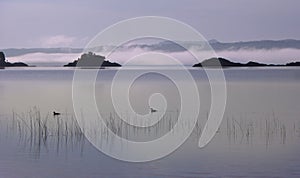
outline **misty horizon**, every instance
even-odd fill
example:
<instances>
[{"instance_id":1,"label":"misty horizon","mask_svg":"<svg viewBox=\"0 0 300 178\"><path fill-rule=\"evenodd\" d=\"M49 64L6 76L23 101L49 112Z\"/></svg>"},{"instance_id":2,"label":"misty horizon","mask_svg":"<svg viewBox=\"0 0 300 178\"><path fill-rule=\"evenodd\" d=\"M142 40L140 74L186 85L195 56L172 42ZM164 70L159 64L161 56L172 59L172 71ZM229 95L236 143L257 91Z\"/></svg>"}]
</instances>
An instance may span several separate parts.
<instances>
[{"instance_id":1,"label":"misty horizon","mask_svg":"<svg viewBox=\"0 0 300 178\"><path fill-rule=\"evenodd\" d=\"M269 64L282 64L290 62L299 61L300 51L300 41L298 40L285 39L280 41L272 40L253 41L235 42L222 42L215 40L210 40L209 43L215 51L216 55L210 57L221 57L226 58L234 62L246 63L252 61ZM77 59L83 53L84 49L82 48L70 48L65 47L61 48L39 48L5 49L3 50L6 54L8 60L12 62L18 62L20 61L25 62L31 65L54 66L59 66ZM122 64L128 58L132 57L141 53L154 52L158 52L168 54L178 58L185 65L192 65L200 61L195 61L188 57L186 49L173 42L163 41L153 41L152 42L146 41L142 41L129 42L119 47L113 54L107 57L111 60ZM143 65L169 65L158 59L150 59ZM192 42L186 42L189 48L197 48L199 44ZM100 50L97 54L101 55L101 48L105 49L108 47L99 47ZM205 49L203 50L199 50L199 53L205 53ZM206 58L201 59L205 60Z\"/></svg>"}]
</instances>

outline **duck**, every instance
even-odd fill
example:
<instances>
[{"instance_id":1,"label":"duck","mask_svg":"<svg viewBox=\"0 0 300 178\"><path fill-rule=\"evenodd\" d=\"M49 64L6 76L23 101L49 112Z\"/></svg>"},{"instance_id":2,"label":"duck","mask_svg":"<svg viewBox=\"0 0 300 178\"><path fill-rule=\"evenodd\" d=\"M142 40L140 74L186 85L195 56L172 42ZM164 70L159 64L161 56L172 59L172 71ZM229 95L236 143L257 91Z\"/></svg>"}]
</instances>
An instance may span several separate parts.
<instances>
[{"instance_id":1,"label":"duck","mask_svg":"<svg viewBox=\"0 0 300 178\"><path fill-rule=\"evenodd\" d=\"M157 110L152 108L150 108L150 112L152 113L157 112Z\"/></svg>"},{"instance_id":2,"label":"duck","mask_svg":"<svg viewBox=\"0 0 300 178\"><path fill-rule=\"evenodd\" d=\"M53 116L58 116L62 114L54 111L53 112Z\"/></svg>"}]
</instances>

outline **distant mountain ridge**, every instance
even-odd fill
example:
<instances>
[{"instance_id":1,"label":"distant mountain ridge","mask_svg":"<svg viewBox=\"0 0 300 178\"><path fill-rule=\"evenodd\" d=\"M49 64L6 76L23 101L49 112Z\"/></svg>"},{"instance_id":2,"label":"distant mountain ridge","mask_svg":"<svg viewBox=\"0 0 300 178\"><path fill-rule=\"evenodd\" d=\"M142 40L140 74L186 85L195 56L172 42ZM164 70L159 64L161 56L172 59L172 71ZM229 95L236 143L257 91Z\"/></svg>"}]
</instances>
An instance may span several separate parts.
<instances>
[{"instance_id":1,"label":"distant mountain ridge","mask_svg":"<svg viewBox=\"0 0 300 178\"><path fill-rule=\"evenodd\" d=\"M229 42L220 42L214 39L209 41L210 46L216 51L223 51L228 50L232 51L237 50L249 50L254 49L258 50L283 49L289 48L294 49L300 49L300 40L289 39L281 40L269 40L251 41ZM63 54L72 53L82 53L84 48L23 48L19 49L13 48L5 49L0 50L4 52L8 58L9 57L18 56L33 53L46 53L50 54L57 53L65 53ZM185 49L177 44L173 42L167 41L163 41L158 43L152 44L136 44L122 47L124 50L129 49L140 48L151 51L175 52L185 51ZM183 42L188 48L195 47L200 47L201 44L192 41L190 42ZM201 49L205 49L205 48L209 49L209 46L202 46ZM99 49L104 48L106 47L100 46ZM114 46L108 46L112 48Z\"/></svg>"},{"instance_id":2,"label":"distant mountain ridge","mask_svg":"<svg viewBox=\"0 0 300 178\"><path fill-rule=\"evenodd\" d=\"M271 40L251 41L245 41L229 43L224 43L216 41L215 41L212 43L211 41L210 44L214 50L218 51L227 50L231 50L250 49L262 49L266 50L273 49L282 49L287 48L300 49L300 40L287 39L285 40Z\"/></svg>"}]
</instances>

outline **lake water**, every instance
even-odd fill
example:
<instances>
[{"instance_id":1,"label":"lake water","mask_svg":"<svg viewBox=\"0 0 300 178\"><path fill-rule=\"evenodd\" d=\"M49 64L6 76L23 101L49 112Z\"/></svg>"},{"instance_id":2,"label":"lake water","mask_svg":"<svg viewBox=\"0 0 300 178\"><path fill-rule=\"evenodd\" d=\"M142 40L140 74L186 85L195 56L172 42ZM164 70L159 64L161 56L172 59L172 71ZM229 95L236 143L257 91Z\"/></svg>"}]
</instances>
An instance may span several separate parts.
<instances>
[{"instance_id":1,"label":"lake water","mask_svg":"<svg viewBox=\"0 0 300 178\"><path fill-rule=\"evenodd\" d=\"M200 149L197 145L210 108L210 87L204 70L192 68L188 69L197 84L201 105L200 112L197 125L189 139L178 149L171 154L161 159L144 163L131 163L113 159L99 151L85 138L76 122L73 109L72 94L72 84L74 69L67 68L36 67L32 68L7 68L0 71L0 177L146 177L300 177L300 87L300 68L233 68L224 70L227 86L227 102L222 123L215 137L206 147ZM153 140L168 132L174 124L180 111L180 104L181 100L175 83L160 74L148 73L138 78L132 85L129 93L131 106L139 114L149 114L149 97L154 93L161 93L165 98L168 104L164 119L158 126L147 130L126 127L118 123L118 128L111 128L119 135L132 140ZM131 117L125 109L118 117L114 111L112 102L110 98L110 86L117 69L104 69L98 76L95 86L95 97L98 108L103 117L115 120L114 125L122 117ZM146 69L133 67L121 70L130 73ZM177 69L169 68L161 68L157 70L171 70L176 74ZM52 116L53 111L62 113L57 117ZM177 75L178 81L185 81L184 77ZM183 126L182 130L191 128ZM126 78L120 82L126 82Z\"/></svg>"}]
</instances>

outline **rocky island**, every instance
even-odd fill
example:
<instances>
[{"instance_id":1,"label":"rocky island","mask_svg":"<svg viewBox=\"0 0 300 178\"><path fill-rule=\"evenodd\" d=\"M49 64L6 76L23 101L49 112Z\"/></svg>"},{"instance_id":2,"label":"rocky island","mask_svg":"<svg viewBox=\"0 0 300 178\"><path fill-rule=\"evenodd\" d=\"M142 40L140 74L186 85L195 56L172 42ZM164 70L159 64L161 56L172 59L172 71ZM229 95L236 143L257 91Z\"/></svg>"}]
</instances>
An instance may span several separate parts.
<instances>
[{"instance_id":1,"label":"rocky island","mask_svg":"<svg viewBox=\"0 0 300 178\"><path fill-rule=\"evenodd\" d=\"M5 54L2 52L0 52L0 68L9 67L27 67L28 65L24 63L20 62L13 63L7 62L5 58Z\"/></svg>"},{"instance_id":2,"label":"rocky island","mask_svg":"<svg viewBox=\"0 0 300 178\"><path fill-rule=\"evenodd\" d=\"M105 57L100 55L96 55L95 53L89 52L90 53L85 53L81 55L81 57L74 61L63 66L66 67L88 67L92 68L105 67L121 67L121 65L117 63L108 61L109 60L104 60L106 59Z\"/></svg>"},{"instance_id":3,"label":"rocky island","mask_svg":"<svg viewBox=\"0 0 300 178\"><path fill-rule=\"evenodd\" d=\"M277 67L292 66L300 66L300 62L293 62L285 64L267 64L250 61L247 63L239 63L230 61L224 58L218 57L220 58L211 58L203 61L203 62L196 64L193 65L193 67L223 67L221 68L230 67L274 67L279 66Z\"/></svg>"}]
</instances>

